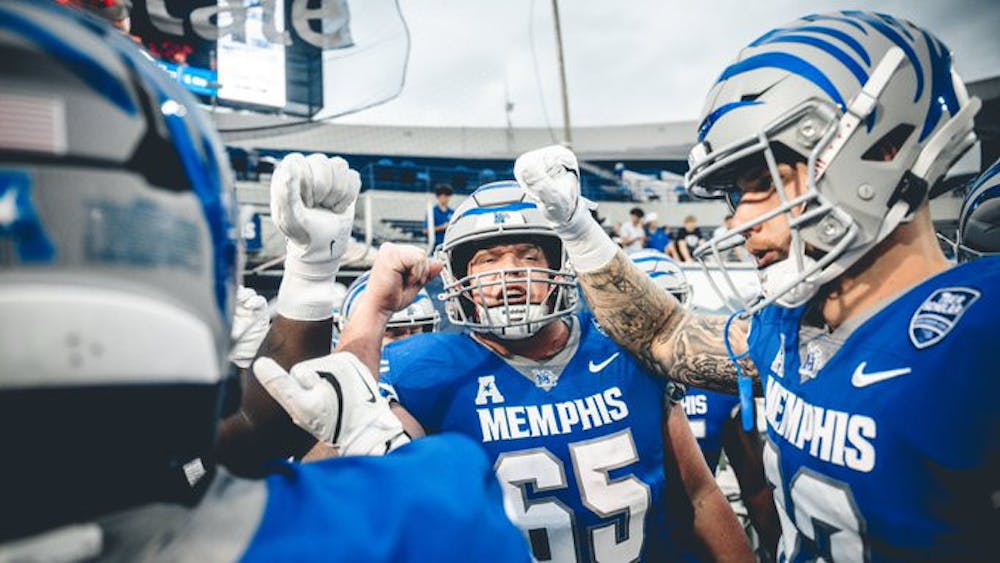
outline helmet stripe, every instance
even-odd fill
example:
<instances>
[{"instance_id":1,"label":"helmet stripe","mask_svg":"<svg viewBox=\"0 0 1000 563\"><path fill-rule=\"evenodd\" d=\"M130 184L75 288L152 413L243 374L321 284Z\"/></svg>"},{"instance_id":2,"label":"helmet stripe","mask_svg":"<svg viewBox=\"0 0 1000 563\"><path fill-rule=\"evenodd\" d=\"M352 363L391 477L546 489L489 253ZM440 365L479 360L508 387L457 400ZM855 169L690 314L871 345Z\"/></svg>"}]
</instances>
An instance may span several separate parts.
<instances>
[{"instance_id":1,"label":"helmet stripe","mask_svg":"<svg viewBox=\"0 0 1000 563\"><path fill-rule=\"evenodd\" d=\"M740 101L726 104L720 107L707 116L698 127L698 141L702 142L715 124L719 119L728 113L738 108L750 105L758 105L762 103L758 101Z\"/></svg>"},{"instance_id":2,"label":"helmet stripe","mask_svg":"<svg viewBox=\"0 0 1000 563\"><path fill-rule=\"evenodd\" d=\"M782 34L768 40L766 43L778 43L801 44L808 45L819 49L831 55L843 64L855 77L861 86L868 80L868 75L862 67L852 58L845 52L839 48L827 42L817 38L804 35Z\"/></svg>"},{"instance_id":3,"label":"helmet stripe","mask_svg":"<svg viewBox=\"0 0 1000 563\"><path fill-rule=\"evenodd\" d=\"M848 34L835 29L819 26L804 26L794 29L798 32L809 32L819 34L827 35L839 40L853 50L862 60L866 66L870 66L871 62L870 57L862 45L855 39Z\"/></svg>"},{"instance_id":4,"label":"helmet stripe","mask_svg":"<svg viewBox=\"0 0 1000 563\"><path fill-rule=\"evenodd\" d=\"M827 94L842 110L846 109L846 104L834 85L824 73L811 64L800 58L790 54L781 52L768 52L745 59L729 66L720 77L717 84L731 77L762 68L778 68L796 74L813 83Z\"/></svg>"},{"instance_id":5,"label":"helmet stripe","mask_svg":"<svg viewBox=\"0 0 1000 563\"><path fill-rule=\"evenodd\" d=\"M842 11L844 15L858 19L867 23L903 50L915 72L916 76L916 92L914 98L914 103L921 97L924 84L924 72L919 60L910 42L901 37L896 31L882 20L860 11Z\"/></svg>"},{"instance_id":6,"label":"helmet stripe","mask_svg":"<svg viewBox=\"0 0 1000 563\"><path fill-rule=\"evenodd\" d=\"M472 209L466 212L463 216L471 216L487 214L491 214L499 212L506 212L519 211L527 209L536 209L537 207L534 203L526 202L521 202L498 207L485 207Z\"/></svg>"},{"instance_id":7,"label":"helmet stripe","mask_svg":"<svg viewBox=\"0 0 1000 563\"><path fill-rule=\"evenodd\" d=\"M951 73L951 56L948 48L930 36L926 31L921 31L927 44L931 62L931 93L928 112L921 133L919 140L923 141L937 125L944 110L952 116L956 114L960 106L958 102Z\"/></svg>"},{"instance_id":8,"label":"helmet stripe","mask_svg":"<svg viewBox=\"0 0 1000 563\"><path fill-rule=\"evenodd\" d=\"M850 25L854 27L867 36L867 31L863 26L856 22L849 19L836 16L817 14L801 17L802 20L813 22L816 21L834 21Z\"/></svg>"}]
</instances>

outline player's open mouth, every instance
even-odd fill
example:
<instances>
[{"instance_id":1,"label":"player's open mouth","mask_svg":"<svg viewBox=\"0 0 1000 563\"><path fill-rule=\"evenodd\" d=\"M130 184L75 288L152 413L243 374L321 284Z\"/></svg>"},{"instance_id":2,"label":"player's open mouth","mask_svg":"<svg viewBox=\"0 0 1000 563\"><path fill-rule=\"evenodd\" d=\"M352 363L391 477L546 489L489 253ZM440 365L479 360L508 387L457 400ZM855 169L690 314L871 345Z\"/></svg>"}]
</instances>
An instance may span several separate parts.
<instances>
[{"instance_id":1,"label":"player's open mouth","mask_svg":"<svg viewBox=\"0 0 1000 563\"><path fill-rule=\"evenodd\" d=\"M764 249L759 251L755 251L752 253L756 262L758 269L763 269L782 259L779 252L776 250L770 250Z\"/></svg>"}]
</instances>

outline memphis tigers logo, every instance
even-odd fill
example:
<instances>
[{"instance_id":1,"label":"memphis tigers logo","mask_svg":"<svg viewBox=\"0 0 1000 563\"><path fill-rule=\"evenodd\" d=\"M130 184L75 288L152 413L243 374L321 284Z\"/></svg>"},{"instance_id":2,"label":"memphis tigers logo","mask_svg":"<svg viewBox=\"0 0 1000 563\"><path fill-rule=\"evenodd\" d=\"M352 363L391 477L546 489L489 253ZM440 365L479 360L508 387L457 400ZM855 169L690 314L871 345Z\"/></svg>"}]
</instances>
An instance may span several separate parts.
<instances>
[{"instance_id":1,"label":"memphis tigers logo","mask_svg":"<svg viewBox=\"0 0 1000 563\"><path fill-rule=\"evenodd\" d=\"M942 340L957 324L961 317L980 297L980 291L965 287L950 287L938 289L923 302L911 318L909 326L909 332L910 340L917 349L923 349L931 346Z\"/></svg>"}]
</instances>

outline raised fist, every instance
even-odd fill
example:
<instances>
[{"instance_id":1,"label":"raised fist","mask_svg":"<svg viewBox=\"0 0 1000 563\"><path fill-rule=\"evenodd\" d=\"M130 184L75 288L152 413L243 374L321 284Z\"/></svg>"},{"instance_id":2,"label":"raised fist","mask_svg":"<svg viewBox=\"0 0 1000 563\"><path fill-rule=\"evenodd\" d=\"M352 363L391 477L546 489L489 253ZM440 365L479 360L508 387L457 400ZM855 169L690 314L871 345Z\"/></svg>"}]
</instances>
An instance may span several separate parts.
<instances>
[{"instance_id":1,"label":"raised fist","mask_svg":"<svg viewBox=\"0 0 1000 563\"><path fill-rule=\"evenodd\" d=\"M553 145L525 153L516 160L513 173L518 182L528 193L531 198L541 205L542 211L553 227L557 229L570 221L580 203L579 165L575 156L569 149L559 145Z\"/></svg>"},{"instance_id":2,"label":"raised fist","mask_svg":"<svg viewBox=\"0 0 1000 563\"><path fill-rule=\"evenodd\" d=\"M321 320L330 316L334 298L332 289L335 276L349 239L354 217L354 204L361 187L360 175L342 158L313 154L306 157L298 153L291 153L284 158L273 173L271 184L271 206L272 218L276 226L286 237L285 272L278 298L278 312L284 317L297 320Z\"/></svg>"}]
</instances>

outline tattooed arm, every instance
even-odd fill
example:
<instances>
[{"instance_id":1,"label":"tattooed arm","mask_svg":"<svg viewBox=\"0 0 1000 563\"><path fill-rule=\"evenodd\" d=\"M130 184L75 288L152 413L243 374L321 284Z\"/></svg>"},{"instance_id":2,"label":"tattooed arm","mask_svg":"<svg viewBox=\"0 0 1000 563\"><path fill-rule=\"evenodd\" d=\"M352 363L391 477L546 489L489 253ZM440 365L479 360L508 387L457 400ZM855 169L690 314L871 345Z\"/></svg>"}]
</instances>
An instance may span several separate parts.
<instances>
[{"instance_id":1,"label":"tattooed arm","mask_svg":"<svg viewBox=\"0 0 1000 563\"><path fill-rule=\"evenodd\" d=\"M737 372L727 354L722 338L727 318L698 315L684 309L677 300L659 288L642 272L636 268L623 252L619 251L607 266L578 276L584 294L599 323L614 340L640 360L646 368L663 377L696 387L733 394L737 388ZM736 354L746 352L749 322L735 319L730 327L730 341ZM760 393L759 377L755 366L748 357L740 361L744 373L755 381L755 393Z\"/></svg>"}]
</instances>

